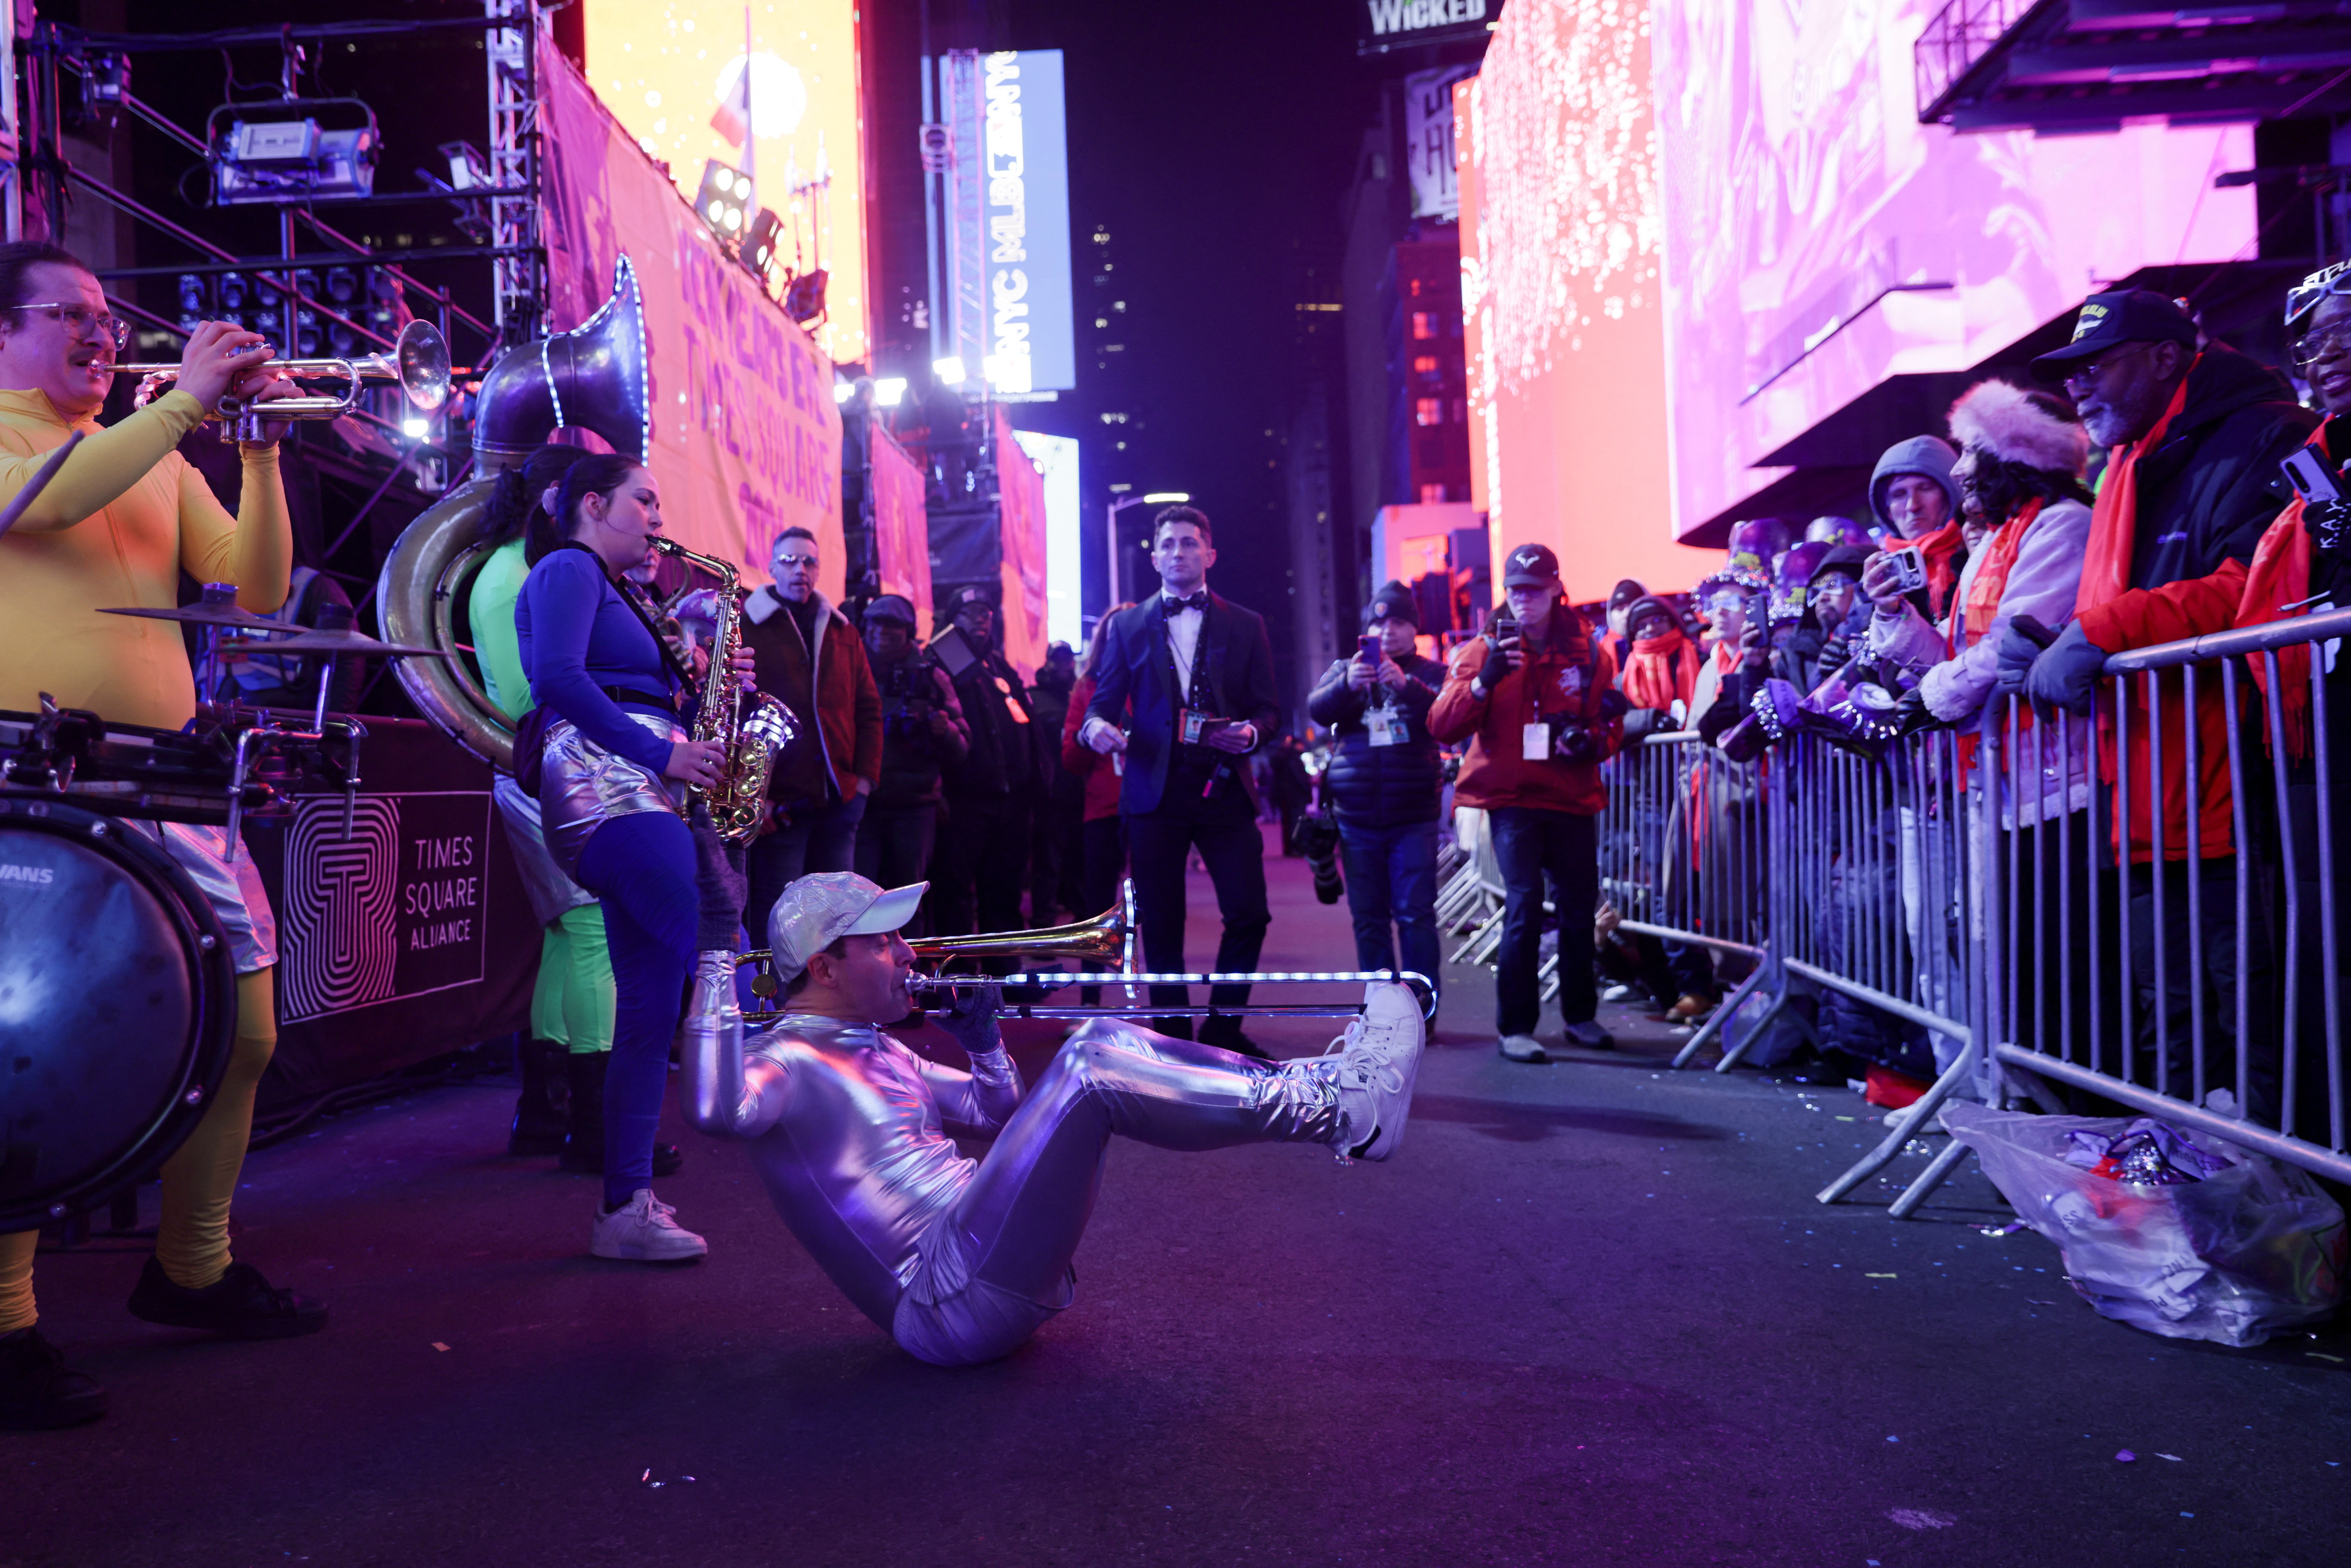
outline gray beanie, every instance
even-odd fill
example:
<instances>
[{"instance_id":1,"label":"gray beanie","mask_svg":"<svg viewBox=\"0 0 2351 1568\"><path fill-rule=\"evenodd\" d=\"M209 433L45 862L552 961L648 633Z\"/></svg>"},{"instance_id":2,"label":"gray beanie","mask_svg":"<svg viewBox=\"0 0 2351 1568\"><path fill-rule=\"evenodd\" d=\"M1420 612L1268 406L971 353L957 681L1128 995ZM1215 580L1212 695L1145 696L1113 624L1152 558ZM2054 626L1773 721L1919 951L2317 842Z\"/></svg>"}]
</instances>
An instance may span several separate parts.
<instances>
[{"instance_id":1,"label":"gray beanie","mask_svg":"<svg viewBox=\"0 0 2351 1568\"><path fill-rule=\"evenodd\" d=\"M1870 482L1869 499L1873 515L1879 525L1889 528L1894 526L1885 505L1885 486L1894 476L1917 474L1933 479L1946 493L1953 517L1959 514L1960 502L1952 471L1959 455L1949 443L1934 435L1921 435L1892 445L1878 460Z\"/></svg>"}]
</instances>

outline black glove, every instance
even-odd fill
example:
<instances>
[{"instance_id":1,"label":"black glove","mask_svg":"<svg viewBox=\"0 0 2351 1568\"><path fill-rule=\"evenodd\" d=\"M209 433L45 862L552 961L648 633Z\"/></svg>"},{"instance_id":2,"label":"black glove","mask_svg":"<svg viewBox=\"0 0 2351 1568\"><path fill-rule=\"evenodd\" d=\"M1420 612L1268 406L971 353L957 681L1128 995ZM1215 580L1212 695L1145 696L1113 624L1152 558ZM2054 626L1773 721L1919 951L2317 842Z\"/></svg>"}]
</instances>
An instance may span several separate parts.
<instances>
[{"instance_id":1,"label":"black glove","mask_svg":"<svg viewBox=\"0 0 2351 1568\"><path fill-rule=\"evenodd\" d=\"M979 979L970 985L958 984L949 992L947 1009L929 1012L929 1017L969 1055L977 1056L1003 1049L998 1018L1001 997L998 983Z\"/></svg>"},{"instance_id":2,"label":"black glove","mask_svg":"<svg viewBox=\"0 0 2351 1568\"><path fill-rule=\"evenodd\" d=\"M2079 620L2069 622L2046 650L2039 654L2027 676L2023 691L2033 701L2086 716L2092 711L2096 687L2109 653L2090 642Z\"/></svg>"},{"instance_id":3,"label":"black glove","mask_svg":"<svg viewBox=\"0 0 2351 1568\"><path fill-rule=\"evenodd\" d=\"M2347 536L2351 536L2351 501L2313 501L2304 503L2303 524L2311 536L2314 549L2318 553L2330 556L2343 552Z\"/></svg>"},{"instance_id":4,"label":"black glove","mask_svg":"<svg viewBox=\"0 0 2351 1568\"><path fill-rule=\"evenodd\" d=\"M1896 736L1905 736L1942 726L1942 721L1937 718L1928 706L1923 689L1913 689L1902 694L1896 704L1893 716Z\"/></svg>"},{"instance_id":5,"label":"black glove","mask_svg":"<svg viewBox=\"0 0 2351 1568\"><path fill-rule=\"evenodd\" d=\"M698 951L734 950L739 946L742 915L746 899L745 847L724 843L716 833L705 806L697 801L693 810L692 831L695 845L698 904L696 947Z\"/></svg>"}]
</instances>

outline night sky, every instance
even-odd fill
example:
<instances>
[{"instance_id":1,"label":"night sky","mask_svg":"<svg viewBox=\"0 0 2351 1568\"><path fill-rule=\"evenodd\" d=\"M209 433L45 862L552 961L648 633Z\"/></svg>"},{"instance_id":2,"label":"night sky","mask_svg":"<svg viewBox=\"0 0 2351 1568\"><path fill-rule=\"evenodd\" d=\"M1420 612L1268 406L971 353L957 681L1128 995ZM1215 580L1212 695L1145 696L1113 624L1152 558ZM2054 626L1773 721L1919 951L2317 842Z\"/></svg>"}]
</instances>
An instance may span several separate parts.
<instances>
[{"instance_id":1,"label":"night sky","mask_svg":"<svg viewBox=\"0 0 2351 1568\"><path fill-rule=\"evenodd\" d=\"M1203 0L1183 5L1101 4L1099 0L1013 0L1008 10L1013 47L1065 50L1073 243L1081 254L1096 222L1113 229L1123 269L1131 269L1129 356L1144 381L1144 482L1151 487L1188 491L1218 525L1219 564L1211 580L1227 595L1280 618L1289 559L1279 445L1302 389L1290 350L1300 300L1335 300L1342 204L1357 145L1376 108L1374 76L1353 54L1353 10L1337 0ZM1089 406L1092 358L1081 353L1078 404ZM1082 308L1079 340L1090 340Z\"/></svg>"}]
</instances>

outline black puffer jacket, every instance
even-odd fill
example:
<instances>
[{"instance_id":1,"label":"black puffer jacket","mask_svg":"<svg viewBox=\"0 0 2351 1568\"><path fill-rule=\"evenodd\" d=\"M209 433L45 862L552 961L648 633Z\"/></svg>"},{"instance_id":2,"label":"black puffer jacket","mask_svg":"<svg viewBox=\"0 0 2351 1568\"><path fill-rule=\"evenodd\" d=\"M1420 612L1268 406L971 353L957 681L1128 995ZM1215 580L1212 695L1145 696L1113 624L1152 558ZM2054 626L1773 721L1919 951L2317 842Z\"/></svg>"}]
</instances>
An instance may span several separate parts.
<instances>
[{"instance_id":1,"label":"black puffer jacket","mask_svg":"<svg viewBox=\"0 0 2351 1568\"><path fill-rule=\"evenodd\" d=\"M1403 688L1392 694L1406 714L1410 737L1402 746L1373 747L1364 721L1369 693L1356 692L1346 684L1351 660L1336 660L1318 683L1308 699L1309 716L1334 731L1335 743L1325 780L1324 798L1346 826L1382 828L1436 821L1438 816L1441 767L1439 748L1426 728L1427 713L1447 675L1444 664L1408 653L1396 661L1408 677Z\"/></svg>"},{"instance_id":2,"label":"black puffer jacket","mask_svg":"<svg viewBox=\"0 0 2351 1568\"><path fill-rule=\"evenodd\" d=\"M2147 588L2211 575L2228 559L2249 561L2263 530L2294 497L2278 464L2306 441L2321 417L2296 403L2291 387L2280 373L2216 342L2208 345L2189 378L2187 402L2158 446L2139 462L2137 530L2127 586Z\"/></svg>"}]
</instances>

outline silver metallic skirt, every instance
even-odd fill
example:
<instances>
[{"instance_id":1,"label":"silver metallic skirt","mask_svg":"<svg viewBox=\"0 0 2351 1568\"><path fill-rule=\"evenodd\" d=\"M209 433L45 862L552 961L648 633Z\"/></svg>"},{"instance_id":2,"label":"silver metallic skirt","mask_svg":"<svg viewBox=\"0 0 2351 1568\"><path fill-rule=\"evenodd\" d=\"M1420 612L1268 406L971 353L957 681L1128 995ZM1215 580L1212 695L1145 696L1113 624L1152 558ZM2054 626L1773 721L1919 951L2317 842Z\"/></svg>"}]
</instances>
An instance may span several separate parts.
<instances>
[{"instance_id":1,"label":"silver metallic skirt","mask_svg":"<svg viewBox=\"0 0 2351 1568\"><path fill-rule=\"evenodd\" d=\"M635 763L607 751L566 719L551 722L545 735L538 799L545 842L556 864L567 877L577 878L580 857L596 829L609 820L641 812L678 812L684 786L666 779ZM674 719L624 709L625 716L671 745L688 738Z\"/></svg>"},{"instance_id":2,"label":"silver metallic skirt","mask_svg":"<svg viewBox=\"0 0 2351 1568\"><path fill-rule=\"evenodd\" d=\"M536 917L542 926L553 924L570 910L598 904L596 895L579 886L556 864L543 834L541 806L511 777L500 772L494 780L493 796L505 823L510 852Z\"/></svg>"}]
</instances>

